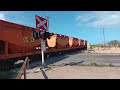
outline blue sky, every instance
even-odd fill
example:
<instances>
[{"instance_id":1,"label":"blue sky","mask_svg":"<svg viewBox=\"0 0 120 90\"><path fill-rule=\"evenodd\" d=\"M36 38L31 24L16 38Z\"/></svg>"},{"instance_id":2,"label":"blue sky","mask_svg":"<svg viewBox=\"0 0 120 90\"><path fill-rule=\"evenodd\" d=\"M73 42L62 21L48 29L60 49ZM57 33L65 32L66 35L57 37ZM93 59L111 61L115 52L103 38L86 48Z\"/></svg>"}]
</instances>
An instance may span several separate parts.
<instances>
[{"instance_id":1,"label":"blue sky","mask_svg":"<svg viewBox=\"0 0 120 90\"><path fill-rule=\"evenodd\" d=\"M104 26L105 38L106 42L112 40L120 40L120 11L0 11L0 19L6 20L7 21L16 23L32 27L36 28L35 27L35 15L38 15L44 17L47 15L50 17L49 20L49 31L55 33L66 35L71 37L75 37L81 39L87 40L89 44L96 44L103 43L103 28Z\"/></svg>"}]
</instances>

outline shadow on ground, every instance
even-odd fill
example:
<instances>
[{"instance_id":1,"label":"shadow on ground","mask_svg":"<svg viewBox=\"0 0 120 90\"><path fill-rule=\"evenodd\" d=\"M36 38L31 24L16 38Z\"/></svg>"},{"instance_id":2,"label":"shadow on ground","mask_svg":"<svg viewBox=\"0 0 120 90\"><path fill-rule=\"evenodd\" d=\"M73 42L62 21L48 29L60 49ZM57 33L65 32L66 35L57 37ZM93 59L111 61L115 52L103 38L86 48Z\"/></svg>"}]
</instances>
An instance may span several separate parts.
<instances>
[{"instance_id":1,"label":"shadow on ground","mask_svg":"<svg viewBox=\"0 0 120 90\"><path fill-rule=\"evenodd\" d=\"M40 69L42 72L44 79L48 79L48 78L45 72L41 67Z\"/></svg>"},{"instance_id":2,"label":"shadow on ground","mask_svg":"<svg viewBox=\"0 0 120 90\"><path fill-rule=\"evenodd\" d=\"M55 64L57 62L64 60L66 58L70 57L72 55L76 55L80 53L81 53L81 51L78 51L74 52L65 54L67 53L65 53L57 55L51 57L47 57L45 60L45 64L48 65ZM42 64L41 60L34 62L34 66L33 63L31 63L30 68L33 68L37 66L42 66ZM63 63L65 65L73 65L84 62L85 61L81 61L76 63L75 62ZM35 63L36 63L36 64L35 65ZM39 64L38 65L38 63L39 63Z\"/></svg>"}]
</instances>

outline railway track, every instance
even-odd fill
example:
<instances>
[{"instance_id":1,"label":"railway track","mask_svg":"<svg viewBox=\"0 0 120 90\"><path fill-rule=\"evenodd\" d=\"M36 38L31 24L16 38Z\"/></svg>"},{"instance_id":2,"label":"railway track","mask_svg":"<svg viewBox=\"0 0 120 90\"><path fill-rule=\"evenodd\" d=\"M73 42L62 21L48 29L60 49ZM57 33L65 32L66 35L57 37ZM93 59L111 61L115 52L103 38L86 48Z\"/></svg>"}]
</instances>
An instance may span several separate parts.
<instances>
[{"instance_id":1,"label":"railway track","mask_svg":"<svg viewBox=\"0 0 120 90\"><path fill-rule=\"evenodd\" d=\"M18 60L15 64L8 62L0 63L1 65L0 66L0 70L10 70L14 69L19 68L21 67L24 61L22 60ZM79 51L80 52L85 49L74 49L76 50L72 50L68 52L69 51L65 52L59 52L48 54L46 52L45 57L45 59L49 57L53 57L56 56L54 57L61 55L74 53ZM32 56L29 57L30 61L29 62L30 64L35 62L41 59L41 55L37 54L38 55Z\"/></svg>"}]
</instances>

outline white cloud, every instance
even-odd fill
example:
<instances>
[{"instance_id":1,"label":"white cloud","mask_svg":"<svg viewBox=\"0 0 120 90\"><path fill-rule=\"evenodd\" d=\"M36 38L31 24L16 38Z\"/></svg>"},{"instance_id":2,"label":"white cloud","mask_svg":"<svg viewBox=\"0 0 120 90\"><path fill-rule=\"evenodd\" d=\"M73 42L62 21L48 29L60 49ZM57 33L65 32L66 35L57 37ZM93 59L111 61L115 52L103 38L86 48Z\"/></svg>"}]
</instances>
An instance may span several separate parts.
<instances>
[{"instance_id":1,"label":"white cloud","mask_svg":"<svg viewBox=\"0 0 120 90\"><path fill-rule=\"evenodd\" d=\"M120 27L120 11L91 11L93 12L89 12L83 15L78 16L76 19L79 26L86 25L84 26L95 27L100 27L104 26L109 27Z\"/></svg>"},{"instance_id":2,"label":"white cloud","mask_svg":"<svg viewBox=\"0 0 120 90\"><path fill-rule=\"evenodd\" d=\"M5 16L1 11L0 14L0 19L2 20L6 20L5 17Z\"/></svg>"}]
</instances>

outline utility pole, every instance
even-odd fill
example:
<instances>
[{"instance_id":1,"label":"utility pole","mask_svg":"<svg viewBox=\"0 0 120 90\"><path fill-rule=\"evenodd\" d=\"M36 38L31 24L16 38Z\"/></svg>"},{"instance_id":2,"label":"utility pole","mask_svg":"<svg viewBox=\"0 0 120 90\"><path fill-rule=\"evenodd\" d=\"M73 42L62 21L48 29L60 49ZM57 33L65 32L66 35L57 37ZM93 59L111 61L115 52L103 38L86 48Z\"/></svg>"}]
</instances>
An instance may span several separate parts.
<instances>
[{"instance_id":1,"label":"utility pole","mask_svg":"<svg viewBox=\"0 0 120 90\"><path fill-rule=\"evenodd\" d=\"M106 45L105 44L105 37L104 30L104 26L103 28L103 32L104 44L104 50Z\"/></svg>"}]
</instances>

